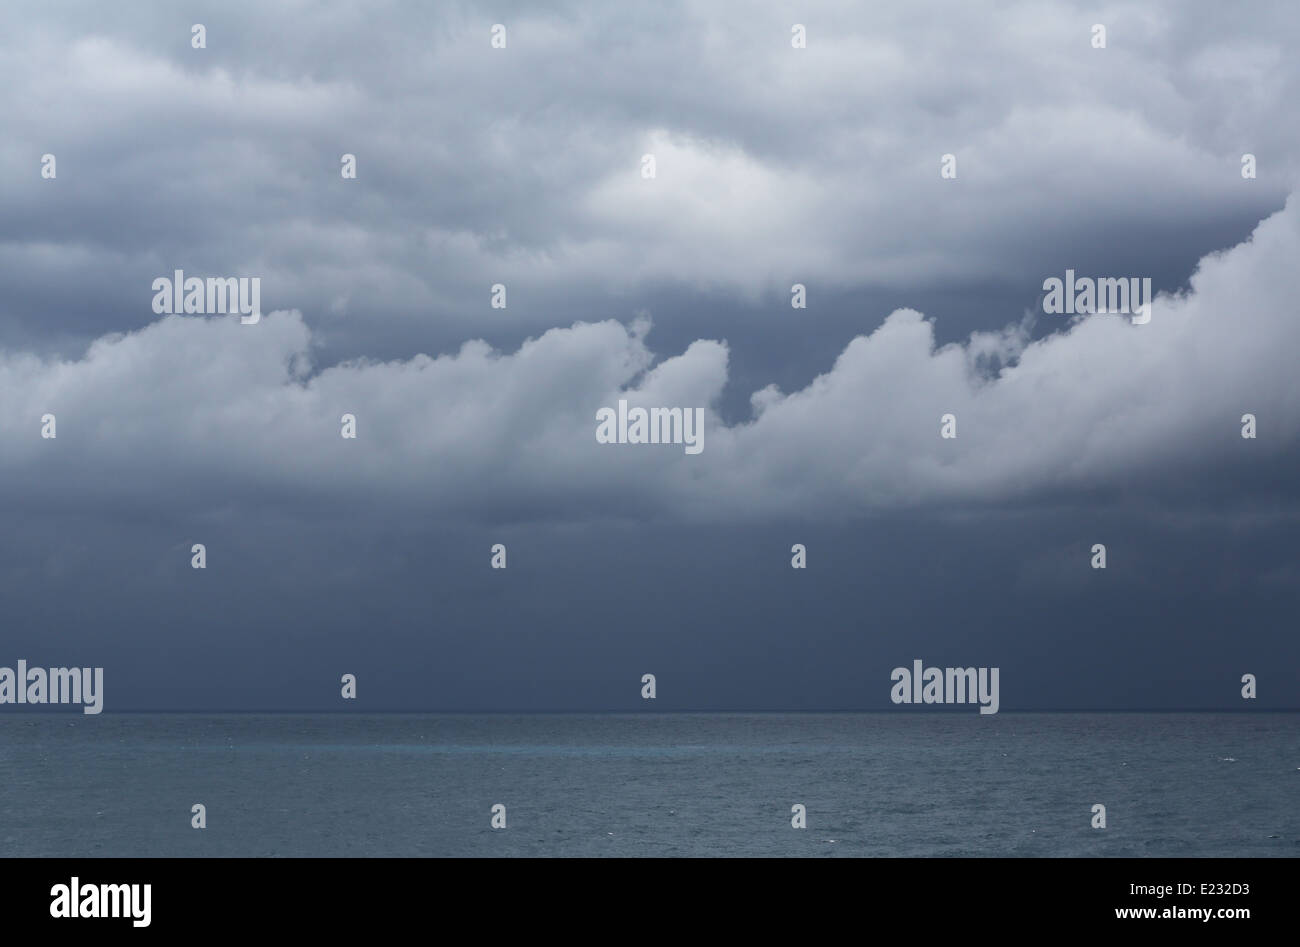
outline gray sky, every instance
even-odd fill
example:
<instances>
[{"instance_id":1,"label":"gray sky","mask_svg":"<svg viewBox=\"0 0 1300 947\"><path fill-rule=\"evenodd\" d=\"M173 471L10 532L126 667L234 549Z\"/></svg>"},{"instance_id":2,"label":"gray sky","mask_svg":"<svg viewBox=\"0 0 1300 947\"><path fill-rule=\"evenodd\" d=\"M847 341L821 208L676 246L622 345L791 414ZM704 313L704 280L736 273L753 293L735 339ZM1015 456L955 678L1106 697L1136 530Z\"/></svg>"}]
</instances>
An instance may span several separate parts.
<instances>
[{"instance_id":1,"label":"gray sky","mask_svg":"<svg viewBox=\"0 0 1300 947\"><path fill-rule=\"evenodd\" d=\"M897 664L1001 666L1003 708L1242 707L1240 675L1260 675L1260 709L1300 706L1300 644L1293 630L1300 576L1300 320L1300 218L1295 5L972 3L954 4L662 4L452 5L70 4L0 12L0 494L6 525L0 560L6 631L0 664L104 665L107 708L341 709L339 675L359 675L357 709L642 709L640 675L658 675L657 708L885 709ZM1069 318L1042 312L1043 281L1071 270L1088 277L1150 277L1158 295L1146 326L1113 314ZM264 319L155 315L151 281L174 272L261 278ZM620 400L704 408L704 450L596 443L595 412ZM489 547L507 544L509 568L489 569ZM808 569L790 569L792 543L808 546ZM194 542L208 546L208 569L189 568ZM1107 570L1089 567L1092 544L1107 544ZM357 155L357 180L339 176L342 154ZM341 414L356 415L357 439L339 437ZM958 438L939 438L944 413L957 415ZM940 178L941 155L956 155L957 179ZM790 308L794 282L807 286L808 308ZM507 308L489 306L492 284L507 285ZM1258 438L1240 437L1242 414L1257 416ZM490 48L492 24L507 26L507 48ZM57 415L57 439L40 437L43 414ZM191 24L205 24L207 48L191 48ZM1256 155L1258 178L1242 179L1242 154ZM807 49L791 48L794 22L807 26ZM40 177L43 154L57 156L57 178ZM1106 49L1091 46L1093 23L1107 26Z\"/></svg>"}]
</instances>

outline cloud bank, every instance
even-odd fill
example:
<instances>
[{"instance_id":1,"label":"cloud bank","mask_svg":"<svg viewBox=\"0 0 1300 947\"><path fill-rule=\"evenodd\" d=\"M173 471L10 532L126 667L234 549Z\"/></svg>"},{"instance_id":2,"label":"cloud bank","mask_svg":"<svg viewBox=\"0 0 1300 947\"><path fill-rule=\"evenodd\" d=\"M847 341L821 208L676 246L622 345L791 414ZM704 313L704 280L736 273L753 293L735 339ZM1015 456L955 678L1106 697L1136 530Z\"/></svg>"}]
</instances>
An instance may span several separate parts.
<instances>
[{"instance_id":1,"label":"cloud bank","mask_svg":"<svg viewBox=\"0 0 1300 947\"><path fill-rule=\"evenodd\" d=\"M650 322L581 322L548 331L505 354L477 339L446 355L313 367L313 334L298 311L274 312L252 327L233 317L168 316L136 332L103 336L76 361L1 352L0 477L9 496L56 496L65 504L108 498L144 505L225 503L229 497L295 497L447 517L760 519L773 516L853 517L888 508L1061 500L1108 491L1170 501L1192 475L1230 499L1292 490L1250 473L1295 452L1300 425L1300 335L1293 301L1300 295L1300 205L1294 197L1240 246L1203 258L1185 295L1157 297L1150 324L1136 326L1117 314L1078 317L1065 329L1032 342L1023 323L936 348L934 325L916 310L894 310L875 331L850 340L832 366L803 389L786 394L770 386L752 395L753 418L728 427L714 410L729 379L727 342L700 338L679 354L657 360L649 344ZM703 452L693 457L672 445L600 445L595 440L596 412L624 398L632 405L706 407ZM1242 439L1240 418L1249 412L1258 418L1258 439ZM357 439L340 437L343 414L357 417ZM940 438L940 417L957 418L957 438ZM41 417L57 416L57 438L41 438Z\"/></svg>"},{"instance_id":2,"label":"cloud bank","mask_svg":"<svg viewBox=\"0 0 1300 947\"><path fill-rule=\"evenodd\" d=\"M393 357L491 330L511 345L552 325L556 299L590 296L579 317L593 322L611 297L632 296L628 314L664 287L719 294L752 305L802 280L823 304L833 292L999 284L1029 299L1036 274L1110 252L1168 270L1165 286L1183 279L1185 262L1237 238L1300 182L1296 123L1280 122L1300 92L1284 38L1293 32L1291 4L1254 4L1248 17L1214 3L1150 3L1136 7L990 2L894 3L853 10L837 3L785 4L548 4L486 13L472 4L297 7L237 3L182 16L166 3L143 3L129 16L98 3L76 3L48 19L38 10L0 11L0 78L11 92L0 104L1 287L10 301L0 339L67 353L105 331L139 328L147 317L132 295L135 283L172 270L262 275L269 308L300 309L339 358L364 353ZM488 286L501 280L513 290L508 313L487 308ZM660 330L705 317L694 308L657 315ZM59 157L58 183L40 180L36 163L46 151ZM1260 178L1245 184L1237 173L1242 152L1258 154ZM488 29L498 16L509 28L509 48L491 50ZM1089 26L1099 17L1110 27L1108 48L1092 49ZM190 49L190 20L204 18L209 48ZM357 155L358 180L339 179L341 154ZM957 155L959 179L939 179L941 155ZM808 27L807 49L790 48L794 17ZM640 156L657 155L658 178L641 180ZM87 287L94 287L100 308L86 311Z\"/></svg>"}]
</instances>

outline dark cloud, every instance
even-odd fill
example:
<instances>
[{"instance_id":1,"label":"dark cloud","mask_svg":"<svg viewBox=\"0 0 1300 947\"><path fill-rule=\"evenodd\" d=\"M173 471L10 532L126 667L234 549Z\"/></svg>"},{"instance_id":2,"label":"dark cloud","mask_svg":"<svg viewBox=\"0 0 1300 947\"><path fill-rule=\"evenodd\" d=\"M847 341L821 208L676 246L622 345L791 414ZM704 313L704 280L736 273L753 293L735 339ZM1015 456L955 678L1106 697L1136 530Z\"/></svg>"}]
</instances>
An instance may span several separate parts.
<instances>
[{"instance_id":1,"label":"dark cloud","mask_svg":"<svg viewBox=\"0 0 1300 947\"><path fill-rule=\"evenodd\" d=\"M1003 707L1235 706L1240 673L1267 671L1260 703L1300 704L1289 625L1296 603L1297 320L1297 151L1293 5L1086 4L992 3L801 7L809 48L790 49L791 10L783 4L443 5L80 4L0 12L0 399L0 478L8 527L0 558L11 659L106 665L107 707L330 707L346 669L378 708L635 707L640 673L659 672L663 707L878 707L886 701L889 668L915 658L1003 666ZM1148 326L1108 315L1073 321L1041 313L1042 281L1070 269L1091 276L1150 276L1160 296ZM705 408L704 452L597 445L594 412L618 400ZM151 280L181 268L189 275L260 277L262 323L153 314ZM490 544L510 546L507 572L487 569ZM809 544L810 570L789 569L791 543ZM1110 568L1087 568L1092 543L1108 543ZM191 543L209 545L209 570L189 569ZM957 415L959 438L939 439L939 415ZM492 22L508 25L508 49L488 47ZM341 154L358 156L358 180L339 178ZM809 309L789 308L793 282L807 285ZM489 286L507 284L508 308L489 308ZM341 414L357 415L358 439L339 438ZM190 49L193 22L208 26L208 49ZM1258 416L1258 439L1239 437L1242 413ZM944 153L957 155L958 179L939 179ZM42 414L57 414L58 438L39 437ZM1108 48L1091 49L1089 28L1106 23ZM57 155L58 179L38 175L44 153ZM1257 155L1259 178L1240 177L1244 152ZM657 156L657 178L639 176L645 152Z\"/></svg>"}]
</instances>

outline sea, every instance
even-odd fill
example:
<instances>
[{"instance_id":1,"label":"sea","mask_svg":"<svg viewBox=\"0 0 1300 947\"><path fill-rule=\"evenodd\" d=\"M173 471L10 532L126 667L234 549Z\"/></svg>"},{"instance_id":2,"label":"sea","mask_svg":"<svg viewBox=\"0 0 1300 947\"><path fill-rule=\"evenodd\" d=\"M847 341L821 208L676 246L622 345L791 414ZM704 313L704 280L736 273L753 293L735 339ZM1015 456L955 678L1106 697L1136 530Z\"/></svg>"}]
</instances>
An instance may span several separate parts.
<instances>
[{"instance_id":1,"label":"sea","mask_svg":"<svg viewBox=\"0 0 1300 947\"><path fill-rule=\"evenodd\" d=\"M6 856L672 857L1300 856L1300 713L974 713L300 714L105 714L0 714L0 853ZM205 827L195 829L195 805L202 805ZM1105 828L1094 827L1098 805L1105 807ZM794 828L801 805L806 828Z\"/></svg>"}]
</instances>

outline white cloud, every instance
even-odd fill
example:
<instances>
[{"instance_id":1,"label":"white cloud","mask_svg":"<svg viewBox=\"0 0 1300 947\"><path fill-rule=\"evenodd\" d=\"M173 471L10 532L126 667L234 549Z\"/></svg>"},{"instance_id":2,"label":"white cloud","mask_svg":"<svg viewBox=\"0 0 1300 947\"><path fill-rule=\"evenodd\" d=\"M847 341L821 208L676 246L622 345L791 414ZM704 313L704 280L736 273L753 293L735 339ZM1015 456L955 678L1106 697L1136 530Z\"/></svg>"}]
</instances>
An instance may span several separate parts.
<instances>
[{"instance_id":1,"label":"white cloud","mask_svg":"<svg viewBox=\"0 0 1300 947\"><path fill-rule=\"evenodd\" d=\"M338 296L368 294L377 302L371 317L406 329L412 313L436 308L443 323L480 317L485 283L622 293L671 283L748 297L802 280L817 290L922 287L1002 277L1018 286L1065 235L1107 248L1115 231L1192 236L1236 226L1300 182L1296 123L1278 122L1296 96L1296 74L1284 41L1292 7L1264 4L1249 17L1179 4L1114 4L1101 13L1061 3L971 3L942 10L904 3L849 10L835 3L811 3L796 15L809 29L809 48L791 49L789 7L773 2L544 11L512 18L509 50L491 51L482 17L470 6L333 9L308 16L266 5L211 27L209 50L188 47L188 25L159 10L131 17L87 3L54 21L0 12L7 95L0 105L0 189L9 229L0 228L0 265L15 296L34 297L47 279L70 285L87 271L78 258L28 265L40 243L94 249L102 272L144 273L181 263L193 271L263 273L277 300L350 333L353 323L328 313ZM39 180L35 159L49 149L59 156L58 186ZM1110 47L1091 50L1088 29L1095 15L1110 23ZM336 162L343 151L359 155L359 181L344 186ZM1236 164L1245 150L1260 157L1260 179L1243 183ZM521 305L511 318L536 333L550 315ZM639 158L648 149L661 159L653 187L639 179ZM958 156L959 180L939 180L940 155ZM294 36L267 56L267 37Z\"/></svg>"},{"instance_id":2,"label":"white cloud","mask_svg":"<svg viewBox=\"0 0 1300 947\"><path fill-rule=\"evenodd\" d=\"M1083 318L1067 330L1028 344L1015 329L936 349L932 325L914 310L895 311L874 333L851 340L830 370L796 393L758 392L754 419L728 428L708 410L703 453L693 457L674 446L599 445L594 438L596 411L624 397L636 404L713 408L727 383L727 346L704 339L657 364L645 340L646 323L580 323L548 331L506 354L473 340L453 354L381 363L345 363L308 374L312 334L297 312L276 312L250 327L233 318L169 317L131 334L104 336L75 361L45 360L20 352L0 352L0 478L6 490L78 497L127 496L144 503L182 492L189 503L224 502L270 489L448 515L489 515L504 507L580 518L624 514L743 518L785 513L835 518L913 504L1007 502L1109 486L1155 493L1196 471L1262 462L1294 450L1300 430L1300 381L1293 362L1300 340L1294 301L1299 295L1300 200L1293 199L1239 247L1203 259L1187 296L1157 298L1149 325L1135 326L1119 315ZM1247 411L1259 417L1259 440L1241 440L1238 419ZM41 440L39 418L48 411L58 415L58 440ZM939 438L940 415L957 414L959 437L953 442ZM1015 362L993 377L979 366L992 353ZM357 415L358 440L338 436L343 413Z\"/></svg>"}]
</instances>

